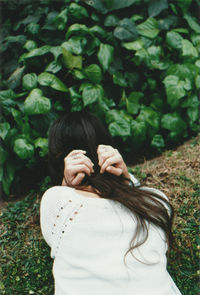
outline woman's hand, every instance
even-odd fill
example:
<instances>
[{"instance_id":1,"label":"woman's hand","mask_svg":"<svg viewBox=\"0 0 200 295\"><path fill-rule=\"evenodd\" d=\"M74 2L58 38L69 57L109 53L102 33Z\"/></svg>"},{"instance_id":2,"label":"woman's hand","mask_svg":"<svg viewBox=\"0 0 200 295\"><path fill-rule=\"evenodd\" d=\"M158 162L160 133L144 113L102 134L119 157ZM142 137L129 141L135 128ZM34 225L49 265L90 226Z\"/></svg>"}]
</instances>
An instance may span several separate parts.
<instances>
[{"instance_id":1,"label":"woman's hand","mask_svg":"<svg viewBox=\"0 0 200 295\"><path fill-rule=\"evenodd\" d=\"M91 160L85 155L87 151L79 150L74 150L71 152L65 157L64 162L64 177L62 183L63 186L72 186L72 187L80 185L82 181L85 176L85 174L90 175L93 171L93 164Z\"/></svg>"},{"instance_id":2,"label":"woman's hand","mask_svg":"<svg viewBox=\"0 0 200 295\"><path fill-rule=\"evenodd\" d=\"M86 151L80 150L74 150L65 157L64 162L64 177L62 183L63 186L72 186L72 187L80 185L82 181L86 174L90 176L94 172L93 167L94 166L91 160L86 156L85 157ZM127 167L123 160L122 156L120 154L116 148L115 150L112 146L104 145L99 145L97 151L99 161L100 171L102 174L106 171L117 176L121 175L126 178L130 180L130 175L129 175Z\"/></svg>"},{"instance_id":3,"label":"woman's hand","mask_svg":"<svg viewBox=\"0 0 200 295\"><path fill-rule=\"evenodd\" d=\"M99 166L101 167L100 172L100 173L104 173L106 171L117 176L123 175L122 176L128 179L130 179L130 175L129 175L127 167L123 160L122 156L121 155L118 150L113 148L112 146L104 145L99 145L97 151L99 162Z\"/></svg>"}]
</instances>

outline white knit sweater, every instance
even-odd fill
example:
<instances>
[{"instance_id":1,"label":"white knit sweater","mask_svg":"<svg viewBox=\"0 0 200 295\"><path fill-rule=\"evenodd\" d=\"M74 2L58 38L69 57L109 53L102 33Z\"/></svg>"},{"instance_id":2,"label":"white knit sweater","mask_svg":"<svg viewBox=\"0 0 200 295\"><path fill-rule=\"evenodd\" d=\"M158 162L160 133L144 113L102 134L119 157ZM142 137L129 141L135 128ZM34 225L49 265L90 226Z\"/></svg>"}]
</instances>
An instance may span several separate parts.
<instances>
[{"instance_id":1,"label":"white knit sweater","mask_svg":"<svg viewBox=\"0 0 200 295\"><path fill-rule=\"evenodd\" d=\"M116 201L99 198L86 197L78 193L72 188L62 186L58 186L48 189L43 196L41 203L41 229L45 240L51 248L51 256L54 260L53 269L53 273L55 281L55 295L176 295L181 294L169 275L166 269L166 252L167 248L164 233L154 226L150 225L148 237L147 241L141 246L133 251L133 256L129 251L124 262L124 256L129 247L129 243L133 235L136 228L136 222L125 207Z\"/></svg>"}]
</instances>

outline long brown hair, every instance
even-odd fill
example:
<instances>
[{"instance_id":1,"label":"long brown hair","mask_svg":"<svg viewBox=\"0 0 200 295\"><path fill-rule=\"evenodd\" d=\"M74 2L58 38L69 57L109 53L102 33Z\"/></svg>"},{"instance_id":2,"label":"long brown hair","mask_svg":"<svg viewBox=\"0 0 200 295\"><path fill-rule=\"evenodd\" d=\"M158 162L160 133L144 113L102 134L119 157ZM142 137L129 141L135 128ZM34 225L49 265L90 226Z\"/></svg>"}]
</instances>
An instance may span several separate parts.
<instances>
[{"instance_id":1,"label":"long brown hair","mask_svg":"<svg viewBox=\"0 0 200 295\"><path fill-rule=\"evenodd\" d=\"M90 185L93 189L100 197L117 201L130 210L130 214L134 214L137 221L137 227L133 237L130 243L130 248L126 253L143 244L148 239L148 223L152 224L163 230L165 233L168 246L172 241L172 232L171 232L173 213L173 209L167 200L158 194L143 190L142 189L127 185L124 178L106 172L100 175L100 168L98 164L97 150L98 144L110 145L114 146L112 138L103 124L97 117L85 111L67 114L56 120L50 128L49 137L49 164L51 177L53 185L61 185L64 171L64 157L70 152L75 149L81 149L87 151L87 155L94 164L94 173L90 176L86 176L81 184L81 189L83 189ZM142 235L139 234L143 232L143 238L138 241L138 237Z\"/></svg>"}]
</instances>

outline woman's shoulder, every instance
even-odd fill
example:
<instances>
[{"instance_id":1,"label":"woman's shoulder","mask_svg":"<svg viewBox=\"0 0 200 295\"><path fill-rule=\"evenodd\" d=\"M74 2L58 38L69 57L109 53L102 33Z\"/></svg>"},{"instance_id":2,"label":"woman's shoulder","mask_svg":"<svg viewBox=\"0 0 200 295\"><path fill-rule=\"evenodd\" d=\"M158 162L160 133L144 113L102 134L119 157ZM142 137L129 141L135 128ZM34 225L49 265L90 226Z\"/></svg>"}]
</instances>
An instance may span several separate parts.
<instances>
[{"instance_id":1,"label":"woman's shoulder","mask_svg":"<svg viewBox=\"0 0 200 295\"><path fill-rule=\"evenodd\" d=\"M43 196L50 195L54 195L58 193L65 193L69 192L73 190L73 188L66 186L55 186L48 188L45 192Z\"/></svg>"},{"instance_id":2,"label":"woman's shoulder","mask_svg":"<svg viewBox=\"0 0 200 295\"><path fill-rule=\"evenodd\" d=\"M73 188L65 186L53 186L46 190L42 197L41 202L41 204L48 204L48 206L54 205L60 201L64 199L66 199L70 198L73 192Z\"/></svg>"}]
</instances>

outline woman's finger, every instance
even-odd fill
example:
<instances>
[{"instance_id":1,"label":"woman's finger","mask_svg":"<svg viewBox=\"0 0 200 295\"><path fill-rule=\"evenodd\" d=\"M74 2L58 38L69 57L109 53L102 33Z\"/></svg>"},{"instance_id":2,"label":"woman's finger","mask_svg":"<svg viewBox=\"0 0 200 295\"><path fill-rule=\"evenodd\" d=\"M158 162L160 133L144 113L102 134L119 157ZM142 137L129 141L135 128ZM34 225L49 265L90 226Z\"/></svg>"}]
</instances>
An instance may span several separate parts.
<instances>
[{"instance_id":1,"label":"woman's finger","mask_svg":"<svg viewBox=\"0 0 200 295\"><path fill-rule=\"evenodd\" d=\"M107 152L113 150L114 148L108 145L99 145L97 149L97 154L99 155L105 152Z\"/></svg>"},{"instance_id":2,"label":"woman's finger","mask_svg":"<svg viewBox=\"0 0 200 295\"><path fill-rule=\"evenodd\" d=\"M68 161L68 165L72 166L81 165L79 164L83 165L86 165L93 173L93 167L94 165L90 159L86 157L82 157L78 158L75 158L70 160L70 164Z\"/></svg>"},{"instance_id":3,"label":"woman's finger","mask_svg":"<svg viewBox=\"0 0 200 295\"><path fill-rule=\"evenodd\" d=\"M111 150L107 152L103 152L99 153L99 166L102 166L105 161L109 158L113 156L114 156L114 152Z\"/></svg>"},{"instance_id":4,"label":"woman's finger","mask_svg":"<svg viewBox=\"0 0 200 295\"><path fill-rule=\"evenodd\" d=\"M100 173L104 173L107 167L113 165L120 164L121 160L121 156L117 155L114 156L109 158L105 161L101 167Z\"/></svg>"},{"instance_id":5,"label":"woman's finger","mask_svg":"<svg viewBox=\"0 0 200 295\"><path fill-rule=\"evenodd\" d=\"M98 144L97 153L102 151L103 150L107 150L111 148L113 149L113 147L109 145L101 145L103 144L99 145Z\"/></svg>"},{"instance_id":6,"label":"woman's finger","mask_svg":"<svg viewBox=\"0 0 200 295\"><path fill-rule=\"evenodd\" d=\"M81 154L86 154L86 151L82 150L73 150L66 156L69 157L72 155Z\"/></svg>"},{"instance_id":7,"label":"woman's finger","mask_svg":"<svg viewBox=\"0 0 200 295\"><path fill-rule=\"evenodd\" d=\"M79 172L73 180L72 180L71 184L72 186L76 186L80 185L85 176L85 173L81 172L80 173Z\"/></svg>"},{"instance_id":8,"label":"woman's finger","mask_svg":"<svg viewBox=\"0 0 200 295\"><path fill-rule=\"evenodd\" d=\"M66 171L68 175L74 179L75 175L81 172L82 172L90 176L92 171L87 166L83 164L79 164L79 165L74 166L70 168L65 169L68 171Z\"/></svg>"},{"instance_id":9,"label":"woman's finger","mask_svg":"<svg viewBox=\"0 0 200 295\"><path fill-rule=\"evenodd\" d=\"M64 159L64 163L65 162L74 157L78 155L82 155L86 154L86 151L82 150L74 150L72 151L68 154L67 155Z\"/></svg>"},{"instance_id":10,"label":"woman's finger","mask_svg":"<svg viewBox=\"0 0 200 295\"><path fill-rule=\"evenodd\" d=\"M122 175L123 171L121 168L117 168L113 166L108 166L106 169L106 171L117 176L118 176Z\"/></svg>"}]
</instances>

